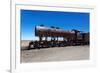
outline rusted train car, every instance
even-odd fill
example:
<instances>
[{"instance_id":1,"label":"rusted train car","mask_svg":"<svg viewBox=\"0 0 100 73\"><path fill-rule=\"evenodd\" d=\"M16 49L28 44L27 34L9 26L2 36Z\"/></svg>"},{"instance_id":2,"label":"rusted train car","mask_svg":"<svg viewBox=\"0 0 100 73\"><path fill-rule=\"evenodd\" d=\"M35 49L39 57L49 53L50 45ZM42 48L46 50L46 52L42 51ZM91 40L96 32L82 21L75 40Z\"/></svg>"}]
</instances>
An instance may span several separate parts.
<instances>
[{"instance_id":1,"label":"rusted train car","mask_svg":"<svg viewBox=\"0 0 100 73\"><path fill-rule=\"evenodd\" d=\"M40 26L36 26L35 29L35 36L39 38L39 41L31 41L29 44L29 45L28 49L32 49L32 48L36 49L36 48L40 49L41 48L56 47L70 46L75 45L88 45L89 43L89 33L85 33L78 30L72 29L74 30L65 30L53 27L49 28L51 27ZM63 38L63 40L62 40L58 38ZM43 40L44 37L45 40ZM47 39L50 38L49 40Z\"/></svg>"}]
</instances>

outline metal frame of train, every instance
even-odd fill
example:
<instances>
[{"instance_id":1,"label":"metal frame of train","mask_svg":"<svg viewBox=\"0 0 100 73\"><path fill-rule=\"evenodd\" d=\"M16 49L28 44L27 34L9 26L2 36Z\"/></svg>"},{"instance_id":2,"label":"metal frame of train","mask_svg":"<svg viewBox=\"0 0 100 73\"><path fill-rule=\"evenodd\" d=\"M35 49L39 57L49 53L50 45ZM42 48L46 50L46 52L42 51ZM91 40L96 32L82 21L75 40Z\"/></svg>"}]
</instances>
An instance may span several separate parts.
<instances>
[{"instance_id":1,"label":"metal frame of train","mask_svg":"<svg viewBox=\"0 0 100 73\"><path fill-rule=\"evenodd\" d=\"M89 32L87 33L77 30L74 29L70 30L64 30L56 27L55 29L55 27L51 27L39 26L35 26L35 36L39 38L38 42L37 40L35 41L30 41L29 44L28 49L38 49L42 48L57 47L71 46L82 45L89 45ZM63 40L62 40L58 38L63 38ZM49 40L47 39L50 38Z\"/></svg>"}]
</instances>

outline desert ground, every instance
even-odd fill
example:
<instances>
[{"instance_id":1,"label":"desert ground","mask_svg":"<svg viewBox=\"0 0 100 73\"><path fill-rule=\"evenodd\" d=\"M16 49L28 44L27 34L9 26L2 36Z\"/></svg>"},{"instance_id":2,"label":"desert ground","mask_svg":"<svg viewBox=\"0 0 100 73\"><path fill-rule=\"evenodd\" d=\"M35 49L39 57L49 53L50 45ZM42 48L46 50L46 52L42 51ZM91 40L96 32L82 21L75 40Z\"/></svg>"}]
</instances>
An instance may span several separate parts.
<instances>
[{"instance_id":1,"label":"desert ground","mask_svg":"<svg viewBox=\"0 0 100 73\"><path fill-rule=\"evenodd\" d=\"M79 46L73 46L59 47L47 48L35 49L27 50L27 48L29 41L22 41L21 44L21 63L25 63L38 62L43 62L58 61L68 61L83 60L88 60L89 58L89 45Z\"/></svg>"}]
</instances>

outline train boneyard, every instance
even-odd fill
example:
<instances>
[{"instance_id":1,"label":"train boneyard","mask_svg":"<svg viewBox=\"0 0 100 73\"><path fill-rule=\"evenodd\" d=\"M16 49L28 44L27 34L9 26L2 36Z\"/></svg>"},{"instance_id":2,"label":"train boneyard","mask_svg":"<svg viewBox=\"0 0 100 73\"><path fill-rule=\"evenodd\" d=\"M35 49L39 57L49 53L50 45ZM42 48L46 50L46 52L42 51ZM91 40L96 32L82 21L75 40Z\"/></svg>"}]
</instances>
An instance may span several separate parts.
<instances>
[{"instance_id":1,"label":"train boneyard","mask_svg":"<svg viewBox=\"0 0 100 73\"><path fill-rule=\"evenodd\" d=\"M58 28L53 27L49 28L51 27L40 26L36 26L35 29L35 36L39 38L38 42L37 40L35 41L30 41L29 44L28 48L29 50L32 49L49 48L50 47L60 47L69 46L84 45L89 45L89 33L87 33L77 30L74 29L70 30L65 30ZM49 41L48 39L49 37ZM61 39L62 37L62 41Z\"/></svg>"}]
</instances>

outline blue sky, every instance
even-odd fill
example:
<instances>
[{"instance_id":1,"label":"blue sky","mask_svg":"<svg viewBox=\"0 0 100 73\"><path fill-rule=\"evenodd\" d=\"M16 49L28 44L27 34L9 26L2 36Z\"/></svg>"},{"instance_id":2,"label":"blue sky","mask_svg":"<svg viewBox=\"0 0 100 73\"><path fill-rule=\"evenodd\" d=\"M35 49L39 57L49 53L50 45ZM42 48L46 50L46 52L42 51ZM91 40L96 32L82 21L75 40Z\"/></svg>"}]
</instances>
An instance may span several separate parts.
<instances>
[{"instance_id":1,"label":"blue sky","mask_svg":"<svg viewBox=\"0 0 100 73\"><path fill-rule=\"evenodd\" d=\"M62 12L58 11L60 12L56 11L47 11L31 10L21 10L21 39L24 40L34 40L36 39L34 29L35 31L35 26L38 25L39 25L43 24L44 26L51 27L51 26L58 27L62 29L67 30L75 29L80 30L85 32L89 32L89 26L90 28L89 24L90 24L89 22L90 18L89 13L85 13L81 12L82 13L78 12Z\"/></svg>"}]
</instances>

